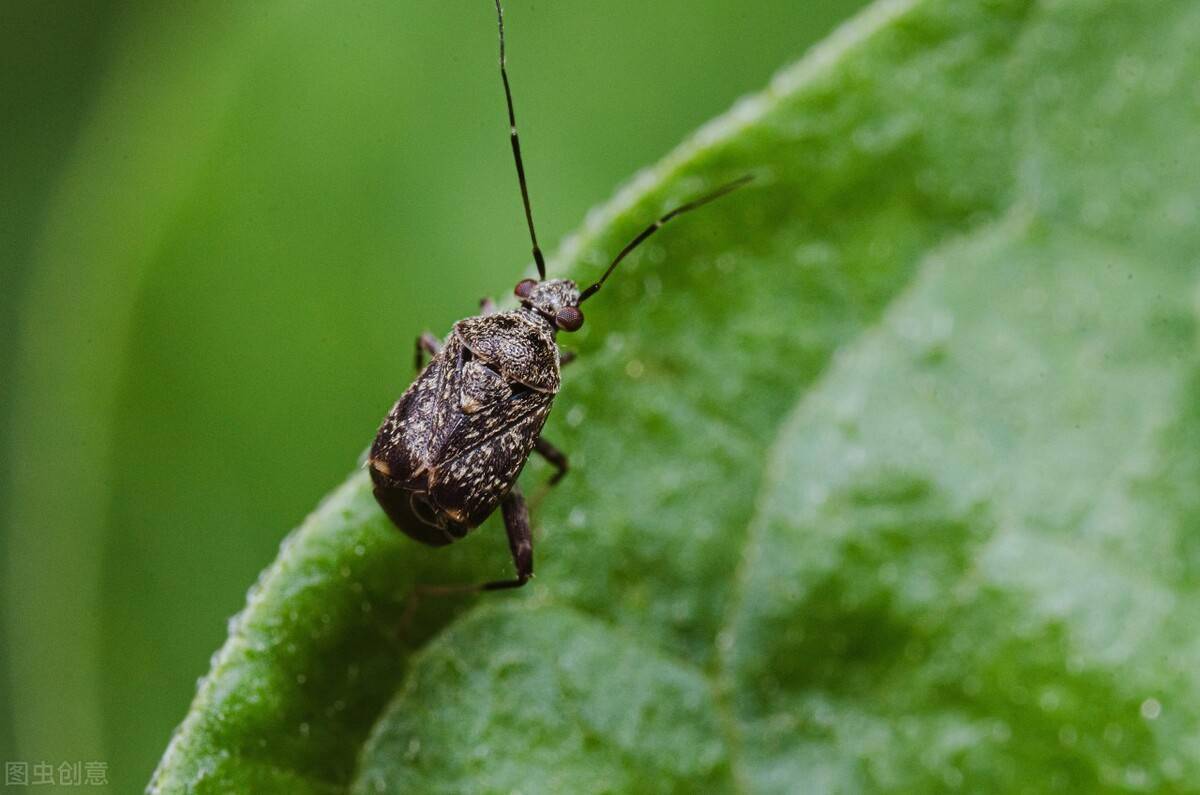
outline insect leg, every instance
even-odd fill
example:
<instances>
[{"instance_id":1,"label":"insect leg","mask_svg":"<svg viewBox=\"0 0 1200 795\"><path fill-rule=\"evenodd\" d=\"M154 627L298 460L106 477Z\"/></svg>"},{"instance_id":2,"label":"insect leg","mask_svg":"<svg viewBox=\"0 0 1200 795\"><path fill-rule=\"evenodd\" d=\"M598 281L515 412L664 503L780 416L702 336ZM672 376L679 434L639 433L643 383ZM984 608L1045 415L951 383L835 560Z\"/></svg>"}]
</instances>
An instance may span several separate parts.
<instances>
[{"instance_id":1,"label":"insect leg","mask_svg":"<svg viewBox=\"0 0 1200 795\"><path fill-rule=\"evenodd\" d=\"M486 297L480 300L480 310L482 315L488 315L495 314L498 310L496 303L491 297Z\"/></svg>"},{"instance_id":2,"label":"insect leg","mask_svg":"<svg viewBox=\"0 0 1200 795\"><path fill-rule=\"evenodd\" d=\"M546 461L556 468L556 472L549 481L548 485L552 486L558 483L569 471L569 463L566 455L543 437L539 437L534 448Z\"/></svg>"},{"instance_id":3,"label":"insect leg","mask_svg":"<svg viewBox=\"0 0 1200 795\"><path fill-rule=\"evenodd\" d=\"M560 367L566 366L572 362L577 358L577 353L573 351L560 351Z\"/></svg>"},{"instance_id":4,"label":"insect leg","mask_svg":"<svg viewBox=\"0 0 1200 795\"><path fill-rule=\"evenodd\" d=\"M415 368L418 372L422 370L424 366L424 354L428 354L431 357L435 356L440 352L442 345L430 332L424 332L416 338L415 347Z\"/></svg>"},{"instance_id":5,"label":"insect leg","mask_svg":"<svg viewBox=\"0 0 1200 795\"><path fill-rule=\"evenodd\" d=\"M441 596L469 592L510 589L522 587L533 575L533 549L529 510L519 488L515 486L500 504L511 553L517 573L516 578L468 585L417 585L414 590L414 597L429 595Z\"/></svg>"},{"instance_id":6,"label":"insect leg","mask_svg":"<svg viewBox=\"0 0 1200 795\"><path fill-rule=\"evenodd\" d=\"M481 586L481 590L496 590L521 587L533 576L533 542L529 511L523 496L518 487L514 487L501 503L501 509L511 552L517 575L516 579L490 582Z\"/></svg>"}]
</instances>

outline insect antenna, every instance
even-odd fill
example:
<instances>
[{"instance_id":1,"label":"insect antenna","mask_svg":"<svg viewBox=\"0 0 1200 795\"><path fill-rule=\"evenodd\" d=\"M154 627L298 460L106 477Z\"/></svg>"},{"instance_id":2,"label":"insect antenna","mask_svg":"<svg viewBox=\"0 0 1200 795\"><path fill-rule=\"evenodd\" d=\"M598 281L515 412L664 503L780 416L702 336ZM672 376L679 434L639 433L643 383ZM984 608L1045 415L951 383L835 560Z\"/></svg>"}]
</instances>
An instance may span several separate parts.
<instances>
[{"instance_id":1,"label":"insect antenna","mask_svg":"<svg viewBox=\"0 0 1200 795\"><path fill-rule=\"evenodd\" d=\"M508 117L510 124L510 140L518 176L524 209L532 244L532 251L540 279L545 279L546 274L544 257L537 241L516 123L511 90L506 69L506 62L503 13L500 0L495 0L498 21L500 54L499 63L506 98Z\"/></svg>"},{"instance_id":2,"label":"insect antenna","mask_svg":"<svg viewBox=\"0 0 1200 795\"><path fill-rule=\"evenodd\" d=\"M688 202L672 210L659 218L636 236L621 250L598 281L587 288L581 293L578 303L582 303L598 291L620 262L632 251L655 232L672 219L684 213L698 208L723 196L753 180L753 175L746 175L731 182L725 184L710 193Z\"/></svg>"}]
</instances>

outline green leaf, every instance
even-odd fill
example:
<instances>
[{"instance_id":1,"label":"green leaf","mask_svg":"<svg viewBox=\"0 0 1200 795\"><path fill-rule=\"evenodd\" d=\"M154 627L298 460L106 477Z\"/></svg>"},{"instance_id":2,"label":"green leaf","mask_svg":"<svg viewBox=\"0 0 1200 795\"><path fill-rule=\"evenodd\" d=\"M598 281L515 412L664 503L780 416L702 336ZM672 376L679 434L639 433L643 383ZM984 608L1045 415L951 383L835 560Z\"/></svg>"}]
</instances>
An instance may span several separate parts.
<instances>
[{"instance_id":1,"label":"green leaf","mask_svg":"<svg viewBox=\"0 0 1200 795\"><path fill-rule=\"evenodd\" d=\"M151 783L153 791L449 792L1140 791L1185 791L1200 777L1195 590L1200 569L1199 164L1200 6L1183 2L1113 4L1096 0L916 0L880 3L630 185L561 252L554 270L585 281L646 219L717 182L753 170L759 182L656 235L588 307L588 326L563 344L580 350L546 434L572 455L573 473L538 506L538 578L521 593L408 603L412 583L480 580L508 570L502 530L494 521L448 550L421 549L387 526L357 473L292 535L253 591ZM547 472L532 464L530 488Z\"/></svg>"}]
</instances>

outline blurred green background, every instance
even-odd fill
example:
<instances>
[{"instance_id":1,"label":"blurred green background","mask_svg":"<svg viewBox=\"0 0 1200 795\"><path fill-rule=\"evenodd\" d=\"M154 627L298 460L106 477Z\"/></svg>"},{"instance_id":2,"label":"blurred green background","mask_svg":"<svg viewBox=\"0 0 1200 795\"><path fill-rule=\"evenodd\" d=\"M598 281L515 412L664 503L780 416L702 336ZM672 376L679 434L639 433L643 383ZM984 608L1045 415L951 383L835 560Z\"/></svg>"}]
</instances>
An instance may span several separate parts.
<instances>
[{"instance_id":1,"label":"blurred green background","mask_svg":"<svg viewBox=\"0 0 1200 795\"><path fill-rule=\"evenodd\" d=\"M440 334L485 294L505 295L528 262L528 247L508 145L490 0L434 2L17 2L0 5L0 328L3 596L0 756L7 760L104 760L113 791L135 792L144 784L256 574L273 558L279 541L349 469L411 374L411 339L425 327ZM856 0L679 0L594 2L506 2L511 73L539 231L548 251L623 181L797 56L864 4Z\"/></svg>"}]
</instances>

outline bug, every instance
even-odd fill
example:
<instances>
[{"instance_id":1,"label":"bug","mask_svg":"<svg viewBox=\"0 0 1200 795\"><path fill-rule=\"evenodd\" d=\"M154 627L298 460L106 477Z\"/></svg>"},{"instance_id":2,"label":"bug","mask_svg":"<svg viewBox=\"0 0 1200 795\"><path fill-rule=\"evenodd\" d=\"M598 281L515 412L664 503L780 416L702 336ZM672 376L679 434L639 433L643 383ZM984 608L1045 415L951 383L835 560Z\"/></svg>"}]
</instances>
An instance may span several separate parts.
<instances>
[{"instance_id":1,"label":"bug","mask_svg":"<svg viewBox=\"0 0 1200 795\"><path fill-rule=\"evenodd\" d=\"M538 278L519 280L514 290L520 308L500 312L489 298L481 302L481 314L457 322L443 343L427 332L417 338L415 352L416 379L397 401L380 428L369 451L367 463L378 503L396 527L418 542L441 547L461 539L500 507L516 572L513 578L463 586L424 587L434 591L493 590L521 587L533 576L533 542L528 508L516 481L529 456L535 451L557 469L549 484L556 484L568 471L568 458L540 434L561 383L560 367L575 357L558 349L557 333L578 331L585 319L579 306L598 292L623 258L670 220L733 191L752 179L749 175L726 184L659 217L623 247L597 281L581 291L571 279L547 279L545 261L537 240L506 66L503 13L500 0L495 0L500 44L499 62L510 127L510 140Z\"/></svg>"}]
</instances>

